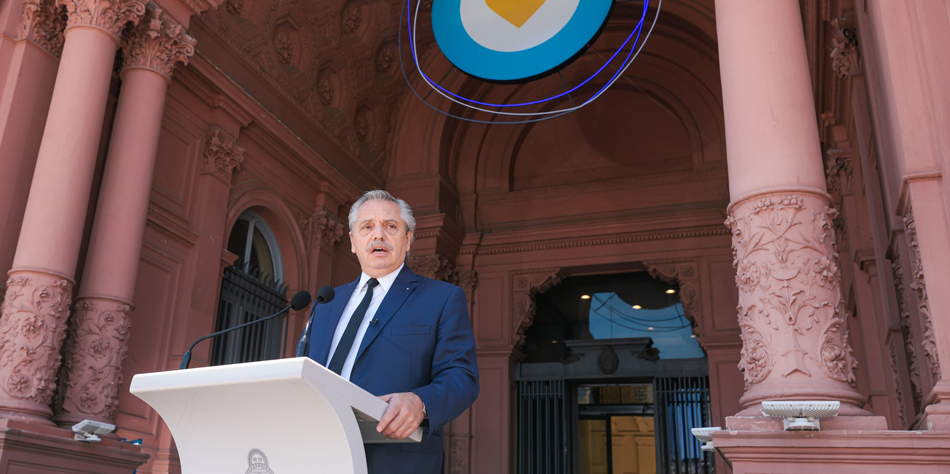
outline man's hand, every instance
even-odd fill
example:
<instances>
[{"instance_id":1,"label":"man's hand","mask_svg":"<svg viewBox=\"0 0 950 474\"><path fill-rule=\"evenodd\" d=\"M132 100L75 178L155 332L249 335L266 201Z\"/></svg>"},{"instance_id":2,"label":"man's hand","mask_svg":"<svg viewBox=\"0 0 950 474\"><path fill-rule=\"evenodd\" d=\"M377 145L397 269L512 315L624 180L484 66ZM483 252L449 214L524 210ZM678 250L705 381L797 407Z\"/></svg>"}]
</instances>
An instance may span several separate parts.
<instances>
[{"instance_id":1,"label":"man's hand","mask_svg":"<svg viewBox=\"0 0 950 474\"><path fill-rule=\"evenodd\" d=\"M423 411L423 402L417 395L411 392L389 394L377 397L389 404L377 427L377 431L391 439L398 440L404 439L411 435L420 425L424 418Z\"/></svg>"}]
</instances>

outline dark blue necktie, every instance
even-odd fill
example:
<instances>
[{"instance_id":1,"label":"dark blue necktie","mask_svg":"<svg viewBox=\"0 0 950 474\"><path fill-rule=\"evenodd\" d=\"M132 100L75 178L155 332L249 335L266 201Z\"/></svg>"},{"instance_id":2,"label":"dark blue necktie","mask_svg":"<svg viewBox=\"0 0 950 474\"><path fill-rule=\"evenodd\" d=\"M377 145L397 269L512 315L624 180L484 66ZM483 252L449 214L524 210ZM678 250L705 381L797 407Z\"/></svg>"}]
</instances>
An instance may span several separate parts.
<instances>
[{"instance_id":1,"label":"dark blue necktie","mask_svg":"<svg viewBox=\"0 0 950 474\"><path fill-rule=\"evenodd\" d=\"M351 349L359 328L372 299L373 292L373 288L379 284L378 279L372 278L367 281L368 288L364 297L353 313L340 340L328 366L330 370L338 374L341 374L345 362Z\"/></svg>"}]
</instances>

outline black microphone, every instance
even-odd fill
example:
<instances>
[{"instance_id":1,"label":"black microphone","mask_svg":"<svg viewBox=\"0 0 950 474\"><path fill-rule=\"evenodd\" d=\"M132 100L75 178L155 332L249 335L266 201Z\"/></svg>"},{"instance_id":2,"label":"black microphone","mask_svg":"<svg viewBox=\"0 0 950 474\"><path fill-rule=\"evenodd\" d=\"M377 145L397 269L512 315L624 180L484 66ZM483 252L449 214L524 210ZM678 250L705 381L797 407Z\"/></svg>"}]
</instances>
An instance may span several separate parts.
<instances>
[{"instance_id":1,"label":"black microphone","mask_svg":"<svg viewBox=\"0 0 950 474\"><path fill-rule=\"evenodd\" d=\"M335 296L335 292L333 288L329 286L323 286L318 292L313 306L311 309L303 334L299 340L296 351L296 357L305 357L308 351L310 330L316 306L322 303L327 303L333 300Z\"/></svg>"},{"instance_id":2,"label":"black microphone","mask_svg":"<svg viewBox=\"0 0 950 474\"><path fill-rule=\"evenodd\" d=\"M311 295L306 291L300 291L293 296L289 305L276 313L266 317L245 323L229 328L206 335L194 341L184 355L180 366L180 370L188 368L190 361L192 351L196 344L206 339L235 330L251 325L263 322L269 320L278 316L290 309L300 310L306 307L311 302Z\"/></svg>"}]
</instances>

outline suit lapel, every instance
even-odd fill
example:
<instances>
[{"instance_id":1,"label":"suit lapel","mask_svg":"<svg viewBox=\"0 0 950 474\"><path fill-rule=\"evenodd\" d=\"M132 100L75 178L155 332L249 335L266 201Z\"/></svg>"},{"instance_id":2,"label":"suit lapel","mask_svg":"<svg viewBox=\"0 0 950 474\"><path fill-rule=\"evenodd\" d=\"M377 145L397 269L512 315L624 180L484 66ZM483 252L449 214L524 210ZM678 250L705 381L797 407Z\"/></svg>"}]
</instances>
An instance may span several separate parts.
<instances>
[{"instance_id":1,"label":"suit lapel","mask_svg":"<svg viewBox=\"0 0 950 474\"><path fill-rule=\"evenodd\" d=\"M319 341L317 354L318 358L317 362L325 366L328 362L327 360L335 331L344 310L351 296L359 281L359 277L357 280L340 288L330 306L327 317L324 319Z\"/></svg>"},{"instance_id":2,"label":"suit lapel","mask_svg":"<svg viewBox=\"0 0 950 474\"><path fill-rule=\"evenodd\" d=\"M377 323L369 325L361 343L356 359L357 362L367 348L383 330L388 322L392 319L397 310L401 307L408 297L415 289L418 283L418 276L411 271L406 264L400 272L381 303L373 318Z\"/></svg>"}]
</instances>

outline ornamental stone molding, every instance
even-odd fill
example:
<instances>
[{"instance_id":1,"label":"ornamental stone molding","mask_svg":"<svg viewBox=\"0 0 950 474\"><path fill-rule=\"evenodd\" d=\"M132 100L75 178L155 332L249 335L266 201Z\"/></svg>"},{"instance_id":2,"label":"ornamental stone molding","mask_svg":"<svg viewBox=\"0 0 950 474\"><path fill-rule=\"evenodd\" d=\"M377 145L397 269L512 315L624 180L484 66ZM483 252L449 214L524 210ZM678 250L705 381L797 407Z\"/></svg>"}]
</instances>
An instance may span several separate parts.
<instances>
[{"instance_id":1,"label":"ornamental stone molding","mask_svg":"<svg viewBox=\"0 0 950 474\"><path fill-rule=\"evenodd\" d=\"M347 5L343 10L341 14L342 22L342 29L345 34L351 34L356 32L359 30L362 23L362 9L360 5L354 2Z\"/></svg>"},{"instance_id":2,"label":"ornamental stone molding","mask_svg":"<svg viewBox=\"0 0 950 474\"><path fill-rule=\"evenodd\" d=\"M825 159L825 172L826 182L829 193L842 195L846 194L850 194L854 192L853 181L853 165L852 154L850 150L840 149L831 149L826 152Z\"/></svg>"},{"instance_id":3,"label":"ornamental stone molding","mask_svg":"<svg viewBox=\"0 0 950 474\"><path fill-rule=\"evenodd\" d=\"M473 303L473 295L474 289L477 283L477 271L473 269L467 270L456 270L453 274L450 283L456 284L462 288L466 295L467 299L470 304Z\"/></svg>"},{"instance_id":4,"label":"ornamental stone molding","mask_svg":"<svg viewBox=\"0 0 950 474\"><path fill-rule=\"evenodd\" d=\"M908 427L905 412L905 405L902 388L901 387L899 362L897 355L897 349L895 345L895 339L891 338L889 346L890 351L892 374L892 380L894 385L899 418L900 418L900 427L904 428Z\"/></svg>"},{"instance_id":5,"label":"ornamental stone molding","mask_svg":"<svg viewBox=\"0 0 950 474\"><path fill-rule=\"evenodd\" d=\"M920 252L912 206L908 206L903 221L908 239L908 245L912 252L912 267L913 279L909 287L915 291L923 332L923 340L921 344L927 360L934 385L941 380L940 369L936 339L929 303L922 258Z\"/></svg>"},{"instance_id":6,"label":"ornamental stone molding","mask_svg":"<svg viewBox=\"0 0 950 474\"><path fill-rule=\"evenodd\" d=\"M68 15L67 32L70 28L83 26L99 28L113 36L119 42L122 31L128 22L137 24L146 11L146 2L138 0L57 0L56 5L66 7Z\"/></svg>"},{"instance_id":7,"label":"ornamental stone molding","mask_svg":"<svg viewBox=\"0 0 950 474\"><path fill-rule=\"evenodd\" d=\"M71 326L71 338L67 344L65 366L68 379L63 405L54 419L61 424L73 423L89 418L112 423L118 403L118 391L123 382L121 368L127 352L131 321L132 307L127 303L105 298L85 297L76 302L74 320Z\"/></svg>"},{"instance_id":8,"label":"ornamental stone molding","mask_svg":"<svg viewBox=\"0 0 950 474\"><path fill-rule=\"evenodd\" d=\"M159 8L151 8L148 14L148 22L144 22L135 29L131 34L126 36L123 41L124 61L124 69L135 68L145 68L161 74L170 80L173 69L178 61L187 66L189 58L194 54L196 40L187 34L182 26L176 23Z\"/></svg>"},{"instance_id":9,"label":"ornamental stone molding","mask_svg":"<svg viewBox=\"0 0 950 474\"><path fill-rule=\"evenodd\" d=\"M440 254L436 253L434 254L420 256L412 255L408 258L407 263L411 270L415 273L432 279L449 282L452 277L454 272L454 266L447 258Z\"/></svg>"},{"instance_id":10,"label":"ornamental stone molding","mask_svg":"<svg viewBox=\"0 0 950 474\"><path fill-rule=\"evenodd\" d=\"M649 275L664 282L679 285L679 298L683 307L684 315L696 326L702 319L702 309L703 305L700 288L699 271L698 263L694 261L673 261L669 262L646 262Z\"/></svg>"},{"instance_id":11,"label":"ornamental stone molding","mask_svg":"<svg viewBox=\"0 0 950 474\"><path fill-rule=\"evenodd\" d=\"M226 0L226 10L231 14L236 16L240 16L243 11L244 4L243 0Z\"/></svg>"},{"instance_id":12,"label":"ornamental stone molding","mask_svg":"<svg viewBox=\"0 0 950 474\"><path fill-rule=\"evenodd\" d=\"M563 277L559 269L550 269L531 272L516 273L511 276L512 289L511 294L511 344L519 348L525 345L525 331L533 324L533 320L536 314L536 295L547 291L560 283Z\"/></svg>"},{"instance_id":13,"label":"ornamental stone molding","mask_svg":"<svg viewBox=\"0 0 950 474\"><path fill-rule=\"evenodd\" d=\"M323 208L314 215L315 233L319 240L321 248L328 251L332 251L335 246L341 239L344 233L345 226L335 214Z\"/></svg>"},{"instance_id":14,"label":"ornamental stone molding","mask_svg":"<svg viewBox=\"0 0 950 474\"><path fill-rule=\"evenodd\" d=\"M893 274L896 290L896 296L899 312L899 325L901 329L903 349L906 355L908 375L911 384L912 394L915 410L922 405L922 385L916 348L912 337L911 326L911 316L908 304L908 299L904 281L904 275L899 252L894 252L892 266Z\"/></svg>"},{"instance_id":15,"label":"ornamental stone molding","mask_svg":"<svg viewBox=\"0 0 950 474\"><path fill-rule=\"evenodd\" d=\"M226 184L230 186L232 172L240 166L244 158L244 148L237 145L235 138L218 125L212 125L206 135L206 145L203 157L203 173L213 175Z\"/></svg>"},{"instance_id":16,"label":"ornamental stone molding","mask_svg":"<svg viewBox=\"0 0 950 474\"><path fill-rule=\"evenodd\" d=\"M30 40L57 58L61 57L64 41L64 32L66 25L66 17L53 0L27 0L24 4L23 14L17 32L17 38Z\"/></svg>"},{"instance_id":17,"label":"ornamental stone molding","mask_svg":"<svg viewBox=\"0 0 950 474\"><path fill-rule=\"evenodd\" d=\"M20 413L29 418L47 419L51 413L49 406L56 388L56 373L61 361L60 351L65 335L74 282L64 277L43 272L24 270L12 270L9 277L0 319L0 388L6 396L0 400L0 411Z\"/></svg>"},{"instance_id":18,"label":"ornamental stone molding","mask_svg":"<svg viewBox=\"0 0 950 474\"><path fill-rule=\"evenodd\" d=\"M845 18L839 18L832 21L832 25L834 29L834 35L832 39L832 48L831 55L833 68L837 75L843 79L850 79L851 76L861 74L861 64L859 52L857 48L857 38L853 20Z\"/></svg>"},{"instance_id":19,"label":"ornamental stone molding","mask_svg":"<svg viewBox=\"0 0 950 474\"><path fill-rule=\"evenodd\" d=\"M847 339L846 313L832 223L837 211L829 207L827 195L800 191L784 193L767 193L732 204L726 224L733 233L734 266L737 270L736 283L739 290L739 322L743 344L739 366L744 376L746 392L741 401L747 407L766 398L832 397L857 407L863 406L864 398L854 390L856 362Z\"/></svg>"},{"instance_id":20,"label":"ornamental stone molding","mask_svg":"<svg viewBox=\"0 0 950 474\"><path fill-rule=\"evenodd\" d=\"M323 249L331 253L335 246L341 239L344 233L345 226L335 214L325 208L320 208L313 215L308 216L302 212L298 212L296 216L297 225L300 230L304 240L307 245L318 245Z\"/></svg>"}]
</instances>

